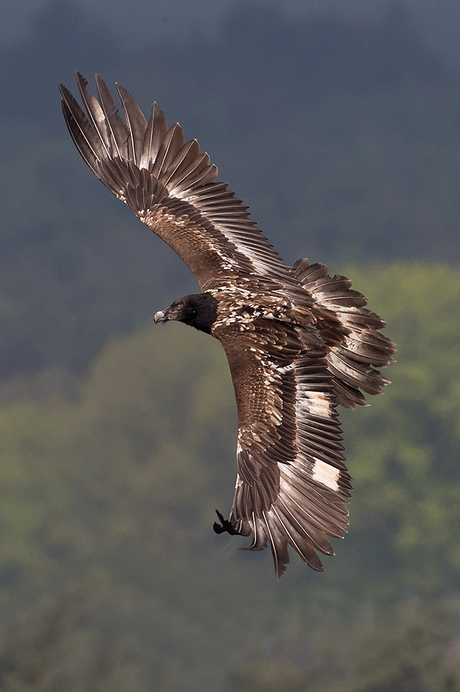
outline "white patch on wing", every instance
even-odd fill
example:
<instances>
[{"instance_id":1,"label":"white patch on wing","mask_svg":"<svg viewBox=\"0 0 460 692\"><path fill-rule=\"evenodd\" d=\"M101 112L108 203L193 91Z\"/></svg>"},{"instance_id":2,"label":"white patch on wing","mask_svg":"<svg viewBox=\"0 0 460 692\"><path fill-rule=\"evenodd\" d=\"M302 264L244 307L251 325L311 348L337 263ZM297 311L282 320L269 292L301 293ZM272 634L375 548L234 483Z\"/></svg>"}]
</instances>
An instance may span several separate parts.
<instances>
[{"instance_id":1,"label":"white patch on wing","mask_svg":"<svg viewBox=\"0 0 460 692\"><path fill-rule=\"evenodd\" d=\"M312 478L316 481L335 491L339 490L338 480L340 473L339 469L336 468L316 458L312 470L313 473Z\"/></svg>"},{"instance_id":2,"label":"white patch on wing","mask_svg":"<svg viewBox=\"0 0 460 692\"><path fill-rule=\"evenodd\" d=\"M235 488L237 488L243 484L243 480L240 477L238 473L237 473L236 477L236 481Z\"/></svg>"},{"instance_id":3,"label":"white patch on wing","mask_svg":"<svg viewBox=\"0 0 460 692\"><path fill-rule=\"evenodd\" d=\"M310 414L326 417L330 417L330 404L327 395L322 392L307 391L309 392L302 392L303 396L308 400L304 404L301 400L301 406L307 408Z\"/></svg>"},{"instance_id":4,"label":"white patch on wing","mask_svg":"<svg viewBox=\"0 0 460 692\"><path fill-rule=\"evenodd\" d=\"M290 365L283 367L278 367L276 368L278 372L282 373L280 374L285 374L295 369L295 363L291 363Z\"/></svg>"}]
</instances>

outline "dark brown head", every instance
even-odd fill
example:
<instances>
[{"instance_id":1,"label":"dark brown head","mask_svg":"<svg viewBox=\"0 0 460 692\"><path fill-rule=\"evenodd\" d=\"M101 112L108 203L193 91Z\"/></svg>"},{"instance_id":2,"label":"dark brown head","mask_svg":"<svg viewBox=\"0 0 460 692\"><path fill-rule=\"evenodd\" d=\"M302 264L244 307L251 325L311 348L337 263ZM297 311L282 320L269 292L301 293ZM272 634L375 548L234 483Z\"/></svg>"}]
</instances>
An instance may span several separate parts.
<instances>
[{"instance_id":1,"label":"dark brown head","mask_svg":"<svg viewBox=\"0 0 460 692\"><path fill-rule=\"evenodd\" d=\"M172 303L169 307L162 311L157 312L154 317L154 323L165 322L171 320L182 322L207 333L211 333L211 327L217 316L217 300L209 293L200 293L186 296Z\"/></svg>"}]
</instances>

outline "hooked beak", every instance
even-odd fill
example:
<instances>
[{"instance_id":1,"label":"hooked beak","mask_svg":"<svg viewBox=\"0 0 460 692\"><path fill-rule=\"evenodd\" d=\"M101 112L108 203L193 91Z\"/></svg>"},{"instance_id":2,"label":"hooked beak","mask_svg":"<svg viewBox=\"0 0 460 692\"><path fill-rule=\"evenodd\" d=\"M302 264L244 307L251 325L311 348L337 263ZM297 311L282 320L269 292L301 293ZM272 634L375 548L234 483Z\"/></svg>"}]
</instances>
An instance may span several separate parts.
<instances>
[{"instance_id":1,"label":"hooked beak","mask_svg":"<svg viewBox=\"0 0 460 692\"><path fill-rule=\"evenodd\" d=\"M166 322L169 318L169 314L167 310L162 310L164 311L158 311L154 316L154 322L155 324L162 323Z\"/></svg>"}]
</instances>

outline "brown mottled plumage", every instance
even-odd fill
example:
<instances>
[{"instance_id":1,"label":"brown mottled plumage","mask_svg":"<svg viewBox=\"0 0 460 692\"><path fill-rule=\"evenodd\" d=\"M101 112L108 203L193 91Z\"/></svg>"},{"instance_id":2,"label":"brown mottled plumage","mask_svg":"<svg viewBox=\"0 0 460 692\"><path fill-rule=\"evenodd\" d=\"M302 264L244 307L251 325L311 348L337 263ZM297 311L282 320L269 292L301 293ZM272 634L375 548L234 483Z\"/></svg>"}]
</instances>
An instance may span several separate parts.
<instances>
[{"instance_id":1,"label":"brown mottled plumage","mask_svg":"<svg viewBox=\"0 0 460 692\"><path fill-rule=\"evenodd\" d=\"M88 94L86 81L77 72L77 80L86 115L65 86L60 86L64 116L75 144L89 167L112 193L131 207L137 217L179 254L197 278L201 293L180 299L155 315L155 321L178 320L211 334L223 344L230 366L238 410L237 478L230 518L214 525L215 530L252 537L251 550L262 550L270 543L278 579L289 563L288 544L314 569L323 570L317 551L329 555L333 553L328 537L342 537L347 525L346 503L350 496L350 477L346 469L337 410L339 404L348 408L366 404L364 393L379 394L387 381L376 368L390 364L395 345L379 331L386 324L366 307L366 298L352 289L349 278L328 276L328 267L301 259L291 267L286 265L252 221L246 208L223 183L216 182L217 170L195 140L185 143L182 129L177 123L168 129L163 112L154 103L148 123L130 93L116 85L126 120L121 118L106 84L96 75L97 98Z\"/></svg>"}]
</instances>

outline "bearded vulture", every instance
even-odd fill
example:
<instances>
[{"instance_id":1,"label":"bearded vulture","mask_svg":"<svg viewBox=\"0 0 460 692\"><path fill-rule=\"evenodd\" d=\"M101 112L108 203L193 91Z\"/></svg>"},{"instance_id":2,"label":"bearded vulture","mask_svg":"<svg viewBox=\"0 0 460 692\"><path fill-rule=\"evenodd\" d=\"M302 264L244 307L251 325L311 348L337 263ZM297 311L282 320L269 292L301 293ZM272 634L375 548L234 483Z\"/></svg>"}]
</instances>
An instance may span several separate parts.
<instances>
[{"instance_id":1,"label":"bearded vulture","mask_svg":"<svg viewBox=\"0 0 460 692\"><path fill-rule=\"evenodd\" d=\"M86 80L77 72L78 87L87 115L63 84L60 88L65 120L76 147L96 177L184 260L198 281L200 293L182 298L155 314L155 323L177 320L213 336L221 342L229 362L238 411L237 472L233 503L228 520L217 511L220 523L214 523L214 531L253 537L249 550L260 551L270 544L277 578L283 574L289 561L288 545L313 569L323 571L318 553L334 555L328 537L342 538L348 524L346 504L350 497L351 483L344 456L337 406L366 405L364 393L379 394L388 382L377 369L391 363L395 345L380 332L385 321L366 308L366 297L352 289L349 278L329 275L327 266L301 259L288 267L252 220L246 208L225 183L216 182L217 169L195 139L184 143L183 131L178 123L168 128L163 111L154 102L148 122L128 90L116 85L125 118L121 118L106 84L96 75L97 98L88 94Z\"/></svg>"}]
</instances>

